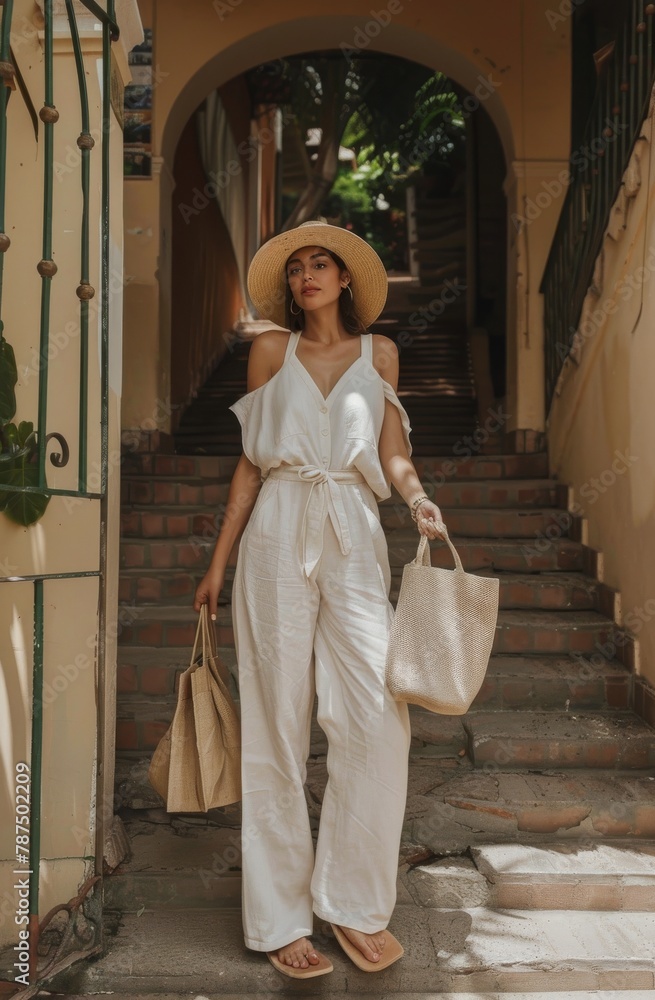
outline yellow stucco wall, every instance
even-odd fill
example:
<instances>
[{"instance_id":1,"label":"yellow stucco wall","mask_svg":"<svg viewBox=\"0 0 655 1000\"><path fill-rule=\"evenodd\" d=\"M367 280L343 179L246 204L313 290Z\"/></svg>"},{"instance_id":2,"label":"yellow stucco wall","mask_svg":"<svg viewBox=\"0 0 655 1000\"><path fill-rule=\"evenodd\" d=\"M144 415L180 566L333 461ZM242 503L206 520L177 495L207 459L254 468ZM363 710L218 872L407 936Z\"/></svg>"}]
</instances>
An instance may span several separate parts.
<instances>
[{"instance_id":1,"label":"yellow stucco wall","mask_svg":"<svg viewBox=\"0 0 655 1000\"><path fill-rule=\"evenodd\" d=\"M121 355L123 271L122 130L114 116L110 136L110 172L113 179L110 227L110 283L108 473L106 524L108 559L103 591L98 577L44 582L44 699L40 914L75 895L82 881L94 870L98 821L96 777L99 753L105 759L105 818L112 817L117 612L118 596ZM55 19L54 102L61 115L54 131L53 258L59 268L52 285L46 433L62 433L70 446L70 462L60 470L47 461L47 477L50 488L77 489L80 333L78 300L75 291L80 278L81 194L79 153L76 142L81 125L77 76L67 28L59 16ZM36 140L29 110L18 90L9 100L6 227L13 243L5 256L3 307L4 333L15 352L18 370L16 420L38 421L40 280L35 267L41 255L43 200L43 125ZM0 583L0 817L0 945L16 941L15 838L15 765L30 761L32 690L33 583L29 582ZM99 570L101 540L100 500L52 496L43 519L24 529L0 514L0 577ZM78 18L87 73L91 132L97 142L91 156L90 215L90 281L97 293L90 306L88 402L88 490L99 493L101 461L100 411L101 85L101 33L93 28L93 18ZM38 9L31 0L18 0L15 6L11 47L37 113L44 100L44 61ZM107 619L104 705L109 719L105 733L98 730L98 615L102 607ZM115 84L119 91L128 74L126 52L114 46ZM48 455L60 451L56 441L49 442Z\"/></svg>"},{"instance_id":2,"label":"yellow stucco wall","mask_svg":"<svg viewBox=\"0 0 655 1000\"><path fill-rule=\"evenodd\" d=\"M653 377L655 366L655 218L652 208L655 197L655 166L652 162L653 115L652 109L624 177L623 191L614 208L593 279L599 294L588 294L576 340L576 362L567 362L560 383L560 395L556 396L549 417L549 446L552 466L560 478L573 484L578 512L589 519L589 544L604 552L604 580L621 591L623 624L640 639L640 672L655 685L655 445L653 439L655 408Z\"/></svg>"},{"instance_id":3,"label":"yellow stucco wall","mask_svg":"<svg viewBox=\"0 0 655 1000\"><path fill-rule=\"evenodd\" d=\"M175 0L141 0L144 23L153 25L155 74L153 144L157 170L150 182L126 182L126 263L128 274L141 276L126 287L126 358L123 427L139 428L162 408L162 394L166 399L170 335L167 313L170 282L170 166L178 138L189 117L208 92L255 65L299 52L356 45L363 51L381 51L415 60L442 71L480 97L499 131L508 166L506 185L510 213L521 212L526 199L533 196L566 165L569 149L570 65L568 19L553 28L548 19L549 0L473 0L463 5L441 0L393 0L374 8L380 17L371 16L372 5L364 0L333 0L328 13L308 11L289 1L252 0L179 5ZM508 428L544 429L543 340L539 283L561 200L557 198L523 233L510 232L508 252L509 361ZM147 238L129 233L136 228L148 230Z\"/></svg>"}]
</instances>

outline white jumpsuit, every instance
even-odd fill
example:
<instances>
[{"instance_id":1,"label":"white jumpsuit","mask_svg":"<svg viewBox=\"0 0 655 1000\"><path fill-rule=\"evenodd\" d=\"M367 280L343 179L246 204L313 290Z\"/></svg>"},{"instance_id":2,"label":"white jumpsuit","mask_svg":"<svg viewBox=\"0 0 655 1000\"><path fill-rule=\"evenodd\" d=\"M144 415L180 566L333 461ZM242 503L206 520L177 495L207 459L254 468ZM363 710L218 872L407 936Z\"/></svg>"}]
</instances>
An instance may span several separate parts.
<instances>
[{"instance_id":1,"label":"white jumpsuit","mask_svg":"<svg viewBox=\"0 0 655 1000\"><path fill-rule=\"evenodd\" d=\"M384 662L393 608L389 601L390 577L387 545L376 502L391 495L390 485L381 466L377 449L387 398L398 408L409 452L410 419L392 388L372 366L372 335L361 335L361 353L325 398L295 353L300 333L291 334L282 367L266 384L243 396L231 407L241 423L244 453L260 470L264 481L240 542L232 596L232 609L241 698L243 810L243 917L246 946L257 951L274 950L312 932L312 916L370 933L385 929L395 904L398 852L406 798L410 731L407 706L394 701L384 683ZM304 788L314 694L318 696L318 721L328 740L328 773L315 858Z\"/></svg>"}]
</instances>

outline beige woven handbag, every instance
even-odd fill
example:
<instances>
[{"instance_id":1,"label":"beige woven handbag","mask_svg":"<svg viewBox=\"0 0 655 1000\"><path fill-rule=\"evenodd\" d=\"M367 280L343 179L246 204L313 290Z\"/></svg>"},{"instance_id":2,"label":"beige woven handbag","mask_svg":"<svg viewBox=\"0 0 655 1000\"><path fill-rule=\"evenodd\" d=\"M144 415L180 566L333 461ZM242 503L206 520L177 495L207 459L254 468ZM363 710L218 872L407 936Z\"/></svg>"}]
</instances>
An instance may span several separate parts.
<instances>
[{"instance_id":1,"label":"beige woven handbag","mask_svg":"<svg viewBox=\"0 0 655 1000\"><path fill-rule=\"evenodd\" d=\"M214 633L209 624L207 606L202 605L189 668L180 676L177 705L172 723L154 751L148 773L150 784L163 797L168 812L203 812L238 801L241 796L240 769L240 724L235 704L229 692L227 670L218 658ZM198 665L195 661L197 646L202 637L202 660Z\"/></svg>"},{"instance_id":2,"label":"beige woven handbag","mask_svg":"<svg viewBox=\"0 0 655 1000\"><path fill-rule=\"evenodd\" d=\"M460 715L467 711L483 683L493 643L499 604L499 578L481 577L464 571L459 555L444 528L445 539L455 560L455 571L432 567L427 537L421 537L415 559L404 566L398 601L390 632L386 664L387 684L395 700L420 705L439 714Z\"/></svg>"}]
</instances>

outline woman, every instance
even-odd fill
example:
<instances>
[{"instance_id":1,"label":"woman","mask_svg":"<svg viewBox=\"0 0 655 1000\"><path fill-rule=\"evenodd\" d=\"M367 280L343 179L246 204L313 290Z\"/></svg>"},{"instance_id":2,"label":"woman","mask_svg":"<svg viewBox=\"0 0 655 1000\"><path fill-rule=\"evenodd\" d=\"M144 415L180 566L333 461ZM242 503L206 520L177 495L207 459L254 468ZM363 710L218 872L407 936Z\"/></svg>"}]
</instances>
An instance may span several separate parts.
<instances>
[{"instance_id":1,"label":"woman","mask_svg":"<svg viewBox=\"0 0 655 1000\"><path fill-rule=\"evenodd\" d=\"M231 549L243 531L231 597L241 700L243 812L243 916L246 946L266 953L277 969L297 979L330 973L333 965L311 946L312 913L332 924L339 943L360 968L375 972L401 957L403 949L386 927L395 904L398 854L406 797L410 730L406 705L395 702L385 686L384 669L388 632L392 617L388 552L376 500L389 497L392 483L411 510L420 534L442 538L440 509L427 498L411 459L410 422L397 396L398 351L390 339L366 332L387 301L387 275L376 252L352 232L323 223L311 221L268 241L254 256L248 275L249 292L259 314L294 331L272 330L258 336L250 347L247 392L232 407L242 426L243 450L232 479L227 510L208 572L196 591L194 608L207 602L213 619ZM314 694L318 695L318 722L328 738L327 780L315 857L304 791Z\"/></svg>"}]
</instances>

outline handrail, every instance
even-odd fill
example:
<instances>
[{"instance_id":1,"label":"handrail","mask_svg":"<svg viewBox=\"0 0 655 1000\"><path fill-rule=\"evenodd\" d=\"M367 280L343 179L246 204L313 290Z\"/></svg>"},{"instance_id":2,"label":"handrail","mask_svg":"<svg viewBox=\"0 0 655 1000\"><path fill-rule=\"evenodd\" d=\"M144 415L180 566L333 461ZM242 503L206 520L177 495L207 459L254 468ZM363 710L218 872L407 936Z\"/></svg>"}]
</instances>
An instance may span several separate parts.
<instances>
[{"instance_id":1,"label":"handrail","mask_svg":"<svg viewBox=\"0 0 655 1000\"><path fill-rule=\"evenodd\" d=\"M569 184L540 287L544 300L546 402L550 405L563 363L571 348L611 210L621 186L623 174L647 112L654 80L653 44L655 29L655 3L646 3L642 0L629 0L627 12L610 56L603 66L582 143L570 156Z\"/></svg>"}]
</instances>

